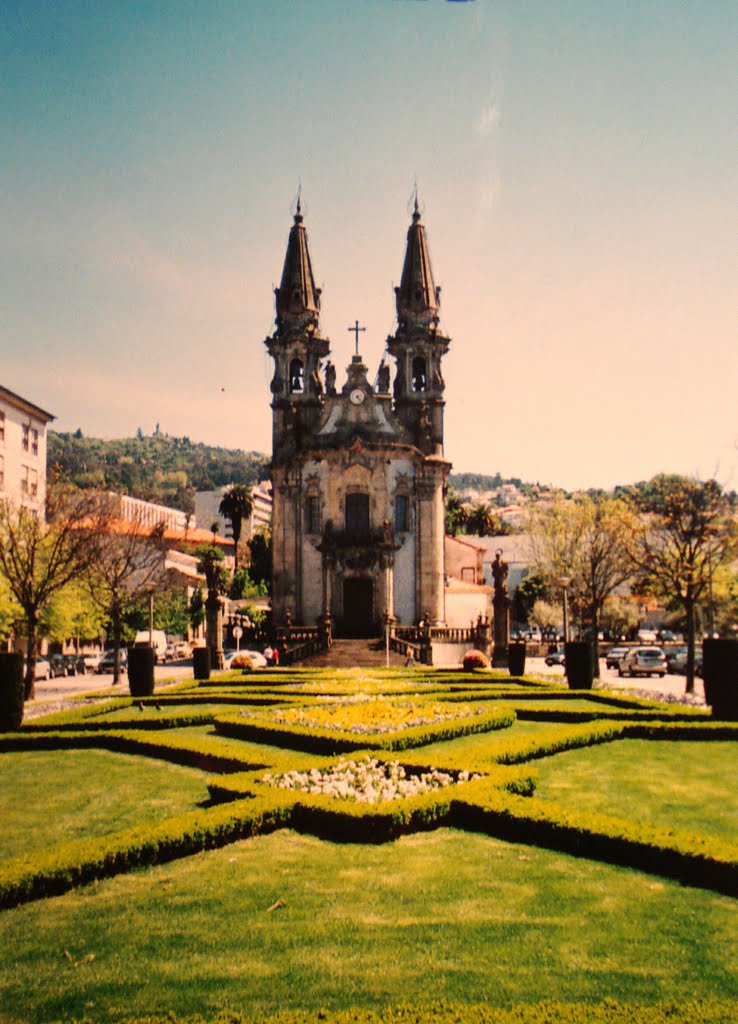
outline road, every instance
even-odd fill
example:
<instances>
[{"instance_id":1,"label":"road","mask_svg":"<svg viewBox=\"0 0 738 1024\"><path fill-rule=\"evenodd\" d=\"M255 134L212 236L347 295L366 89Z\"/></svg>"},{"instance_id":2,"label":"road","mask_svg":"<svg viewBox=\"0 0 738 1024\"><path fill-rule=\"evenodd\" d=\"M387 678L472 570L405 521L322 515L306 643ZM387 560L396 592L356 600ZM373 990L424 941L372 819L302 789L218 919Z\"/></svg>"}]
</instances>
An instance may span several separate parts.
<instances>
[{"instance_id":1,"label":"road","mask_svg":"<svg viewBox=\"0 0 738 1024\"><path fill-rule=\"evenodd\" d=\"M606 668L604 659L600 659L601 676L598 685L617 690L647 692L655 696L664 695L671 699L682 699L685 695L686 680L684 675L668 674L664 678L650 677L620 678L616 669ZM544 658L526 658L526 673L564 680L564 669L560 666L546 666ZM695 693L689 702L701 705L705 704L703 680L695 678Z\"/></svg>"}]
</instances>

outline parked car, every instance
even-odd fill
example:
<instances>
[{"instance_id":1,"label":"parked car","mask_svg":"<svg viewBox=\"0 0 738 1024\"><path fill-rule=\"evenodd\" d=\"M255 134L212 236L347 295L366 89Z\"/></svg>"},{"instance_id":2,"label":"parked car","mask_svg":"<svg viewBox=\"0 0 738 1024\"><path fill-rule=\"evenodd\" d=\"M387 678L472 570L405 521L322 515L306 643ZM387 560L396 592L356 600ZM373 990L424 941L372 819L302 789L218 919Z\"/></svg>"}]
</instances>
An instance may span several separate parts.
<instances>
[{"instance_id":1,"label":"parked car","mask_svg":"<svg viewBox=\"0 0 738 1024\"><path fill-rule=\"evenodd\" d=\"M268 663L264 655L257 651L243 649L239 651L232 650L224 651L224 668L229 669L234 658L238 656L244 656L248 657L251 663L254 668L266 668Z\"/></svg>"},{"instance_id":2,"label":"parked car","mask_svg":"<svg viewBox=\"0 0 738 1024\"><path fill-rule=\"evenodd\" d=\"M66 665L64 657L62 654L52 654L49 660L52 677L62 677L67 675Z\"/></svg>"},{"instance_id":3,"label":"parked car","mask_svg":"<svg viewBox=\"0 0 738 1024\"><path fill-rule=\"evenodd\" d=\"M620 660L618 667L618 675L621 677L642 675L646 676L657 675L662 677L666 675L667 669L666 657L662 649L657 647L636 647L628 650L627 654Z\"/></svg>"},{"instance_id":4,"label":"parked car","mask_svg":"<svg viewBox=\"0 0 738 1024\"><path fill-rule=\"evenodd\" d=\"M612 669L618 668L619 664L623 657L627 654L628 648L624 647L612 647L607 653L605 657L606 667Z\"/></svg>"},{"instance_id":5,"label":"parked car","mask_svg":"<svg viewBox=\"0 0 738 1024\"><path fill-rule=\"evenodd\" d=\"M76 654L69 654L64 656L66 675L70 676L74 676L78 674L85 674L86 668L84 657Z\"/></svg>"},{"instance_id":6,"label":"parked car","mask_svg":"<svg viewBox=\"0 0 738 1024\"><path fill-rule=\"evenodd\" d=\"M647 629L639 629L637 632L637 639L640 644L651 644L657 642L657 633L655 630Z\"/></svg>"},{"instance_id":7,"label":"parked car","mask_svg":"<svg viewBox=\"0 0 738 1024\"><path fill-rule=\"evenodd\" d=\"M565 665L565 657L564 648L559 648L556 650L548 653L545 658L545 663L547 666L560 665Z\"/></svg>"},{"instance_id":8,"label":"parked car","mask_svg":"<svg viewBox=\"0 0 738 1024\"><path fill-rule=\"evenodd\" d=\"M84 668L85 672L95 672L102 657L102 652L94 652L83 655Z\"/></svg>"},{"instance_id":9,"label":"parked car","mask_svg":"<svg viewBox=\"0 0 738 1024\"><path fill-rule=\"evenodd\" d=\"M187 641L176 641L174 645L176 657L180 659L188 659L192 657L192 649L190 645Z\"/></svg>"},{"instance_id":10,"label":"parked car","mask_svg":"<svg viewBox=\"0 0 738 1024\"><path fill-rule=\"evenodd\" d=\"M48 660L41 657L37 657L35 665L34 680L49 680L52 675L52 669Z\"/></svg>"},{"instance_id":11,"label":"parked car","mask_svg":"<svg viewBox=\"0 0 738 1024\"><path fill-rule=\"evenodd\" d=\"M147 646L151 643L155 651L155 657L157 662L162 662L166 660L166 654L168 643L165 632L159 629L155 629L151 632L147 629L138 632L135 637L134 646Z\"/></svg>"},{"instance_id":12,"label":"parked car","mask_svg":"<svg viewBox=\"0 0 738 1024\"><path fill-rule=\"evenodd\" d=\"M115 653L113 649L104 653L96 669L97 674L114 673ZM127 652L125 648L121 648L119 654L120 655L119 666L120 672L123 673L127 671Z\"/></svg>"},{"instance_id":13,"label":"parked car","mask_svg":"<svg viewBox=\"0 0 738 1024\"><path fill-rule=\"evenodd\" d=\"M170 642L171 643L167 643L164 656L164 662L170 662L175 661L177 657L175 644Z\"/></svg>"},{"instance_id":14,"label":"parked car","mask_svg":"<svg viewBox=\"0 0 738 1024\"><path fill-rule=\"evenodd\" d=\"M665 651L665 655L667 662L667 670L671 673L683 673L686 667L687 651L686 645L679 645L681 646L671 648Z\"/></svg>"}]
</instances>

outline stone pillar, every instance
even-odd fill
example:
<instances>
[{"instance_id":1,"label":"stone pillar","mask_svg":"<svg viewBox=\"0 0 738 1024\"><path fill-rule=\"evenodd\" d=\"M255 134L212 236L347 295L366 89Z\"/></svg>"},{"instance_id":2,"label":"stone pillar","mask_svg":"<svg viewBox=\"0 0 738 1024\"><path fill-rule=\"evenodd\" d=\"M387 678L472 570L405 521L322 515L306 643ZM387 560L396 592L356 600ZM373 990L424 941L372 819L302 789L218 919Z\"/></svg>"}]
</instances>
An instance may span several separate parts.
<instances>
[{"instance_id":1,"label":"stone pillar","mask_svg":"<svg viewBox=\"0 0 738 1024\"><path fill-rule=\"evenodd\" d=\"M210 650L212 668L222 669L224 664L222 640L224 599L218 596L209 597L206 601L206 625L207 645Z\"/></svg>"},{"instance_id":2,"label":"stone pillar","mask_svg":"<svg viewBox=\"0 0 738 1024\"><path fill-rule=\"evenodd\" d=\"M440 462L424 465L423 478L416 480L417 508L416 534L418 547L416 561L416 613L427 614L432 625L441 625L445 622L444 557L444 521L443 484L448 463Z\"/></svg>"},{"instance_id":3,"label":"stone pillar","mask_svg":"<svg viewBox=\"0 0 738 1024\"><path fill-rule=\"evenodd\" d=\"M381 594L382 604L378 610L382 621L394 621L394 558L391 552L383 551L380 556L380 564L382 585L379 589Z\"/></svg>"}]
</instances>

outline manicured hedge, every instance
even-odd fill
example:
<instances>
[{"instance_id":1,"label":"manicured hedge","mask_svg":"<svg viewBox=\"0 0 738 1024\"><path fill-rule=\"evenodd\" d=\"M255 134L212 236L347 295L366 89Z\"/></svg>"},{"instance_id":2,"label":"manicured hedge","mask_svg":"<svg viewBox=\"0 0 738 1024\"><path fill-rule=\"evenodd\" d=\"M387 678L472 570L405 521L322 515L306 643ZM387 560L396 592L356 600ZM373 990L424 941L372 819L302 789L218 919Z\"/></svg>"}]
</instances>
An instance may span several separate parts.
<instances>
[{"instance_id":1,"label":"manicured hedge","mask_svg":"<svg viewBox=\"0 0 738 1024\"><path fill-rule=\"evenodd\" d=\"M596 812L584 812L567 809L553 802L521 797L488 786L485 792L475 791L473 800L457 788L452 805L451 825L483 832L509 841L526 843L674 878L689 884L701 886L738 897L738 844L677 829L663 829L646 822L626 820Z\"/></svg>"},{"instance_id":2,"label":"manicured hedge","mask_svg":"<svg viewBox=\"0 0 738 1024\"><path fill-rule=\"evenodd\" d=\"M331 755L372 748L397 751L463 736L510 727L516 718L513 709L496 709L484 715L460 718L384 734L370 734L354 735L336 730L314 729L239 715L216 716L214 724L217 732L222 735L257 742L274 744L315 753Z\"/></svg>"},{"instance_id":3,"label":"manicured hedge","mask_svg":"<svg viewBox=\"0 0 738 1024\"><path fill-rule=\"evenodd\" d=\"M54 732L30 734L23 732L0 736L0 752L91 748L104 749L120 753L151 757L209 772L232 772L267 767L266 763L254 763L252 758L240 757L232 744L223 743L216 737L152 735L141 736L137 732L110 730L103 732Z\"/></svg>"},{"instance_id":4,"label":"manicured hedge","mask_svg":"<svg viewBox=\"0 0 738 1024\"><path fill-rule=\"evenodd\" d=\"M602 1003L567 1003L555 1001L504 1008L481 1004L437 1003L391 1007L376 1011L364 1008L353 1008L332 1011L322 1009L314 1011L284 1010L274 1015L267 1016L229 1010L207 1017L199 1015L183 1017L170 1013L164 1017L156 1016L126 1018L120 1024L730 1024L738 1018L738 1002L731 1000L695 1000L654 1004L628 1003L608 999Z\"/></svg>"},{"instance_id":5,"label":"manicured hedge","mask_svg":"<svg viewBox=\"0 0 738 1024\"><path fill-rule=\"evenodd\" d=\"M191 812L151 825L139 827L100 837L72 841L34 855L9 861L0 867L0 907L6 908L37 899L57 895L96 879L113 876L142 866L156 864L226 845L237 840L274 830L287 824L290 816L289 808L278 790L268 799L246 800L209 809Z\"/></svg>"}]
</instances>

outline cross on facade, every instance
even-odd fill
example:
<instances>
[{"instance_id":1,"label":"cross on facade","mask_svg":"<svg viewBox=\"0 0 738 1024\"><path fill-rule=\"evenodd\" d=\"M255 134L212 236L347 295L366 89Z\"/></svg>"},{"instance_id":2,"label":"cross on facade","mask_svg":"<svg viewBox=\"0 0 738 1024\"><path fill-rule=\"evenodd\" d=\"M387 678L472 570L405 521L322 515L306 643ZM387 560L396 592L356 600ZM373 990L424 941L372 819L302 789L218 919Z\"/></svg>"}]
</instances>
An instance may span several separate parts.
<instances>
[{"instance_id":1,"label":"cross on facade","mask_svg":"<svg viewBox=\"0 0 738 1024\"><path fill-rule=\"evenodd\" d=\"M367 328L363 327L359 327L359 322L357 318L354 326L347 328L348 332L355 332L355 342L356 356L360 355L359 354L358 344L359 340L359 332L365 332Z\"/></svg>"}]
</instances>

